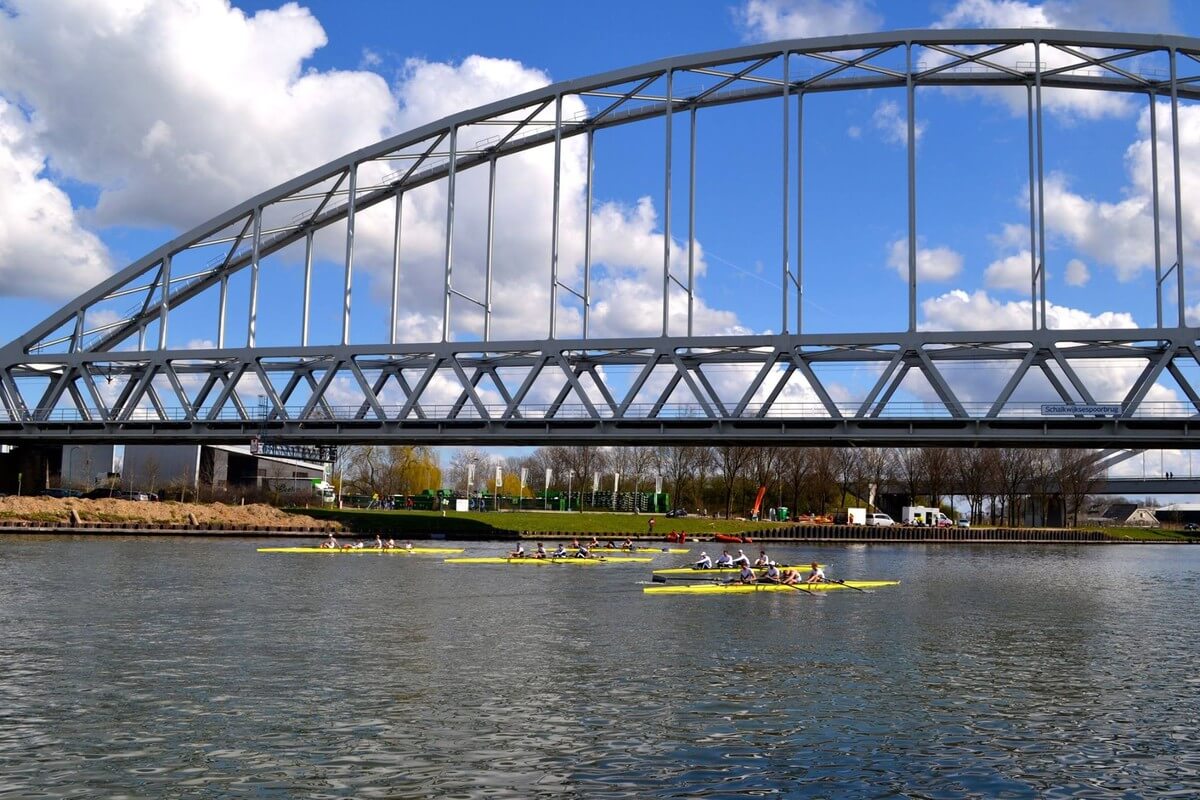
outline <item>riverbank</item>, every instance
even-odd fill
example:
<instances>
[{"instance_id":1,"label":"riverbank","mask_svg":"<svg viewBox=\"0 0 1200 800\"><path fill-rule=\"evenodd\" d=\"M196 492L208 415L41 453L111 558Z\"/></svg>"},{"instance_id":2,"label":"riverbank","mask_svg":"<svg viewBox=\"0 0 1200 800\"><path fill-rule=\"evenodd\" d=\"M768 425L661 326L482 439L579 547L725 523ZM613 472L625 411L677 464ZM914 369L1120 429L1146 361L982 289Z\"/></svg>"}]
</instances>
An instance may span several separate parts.
<instances>
[{"instance_id":1,"label":"riverbank","mask_svg":"<svg viewBox=\"0 0 1200 800\"><path fill-rule=\"evenodd\" d=\"M198 531L342 531L342 524L332 520L318 520L300 511L288 512L265 504L229 505L218 503L180 503L172 501L151 502L110 499L92 500L77 498L22 497L2 497L0 501L0 528L60 530L65 529L72 532L121 530L136 531L158 530L194 533Z\"/></svg>"}]
</instances>

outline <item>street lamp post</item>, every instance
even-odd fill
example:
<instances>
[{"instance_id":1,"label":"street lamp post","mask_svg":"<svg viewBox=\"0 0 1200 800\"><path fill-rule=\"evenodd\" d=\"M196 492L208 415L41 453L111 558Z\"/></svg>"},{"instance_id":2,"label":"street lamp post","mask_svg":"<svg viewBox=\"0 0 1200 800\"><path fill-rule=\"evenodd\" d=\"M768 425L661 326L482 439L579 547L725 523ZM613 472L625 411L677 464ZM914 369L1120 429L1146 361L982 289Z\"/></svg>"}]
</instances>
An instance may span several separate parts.
<instances>
[{"instance_id":1,"label":"street lamp post","mask_svg":"<svg viewBox=\"0 0 1200 800\"><path fill-rule=\"evenodd\" d=\"M568 482L567 505L567 511L570 511L571 494L571 490L573 475L573 470L568 470Z\"/></svg>"}]
</instances>

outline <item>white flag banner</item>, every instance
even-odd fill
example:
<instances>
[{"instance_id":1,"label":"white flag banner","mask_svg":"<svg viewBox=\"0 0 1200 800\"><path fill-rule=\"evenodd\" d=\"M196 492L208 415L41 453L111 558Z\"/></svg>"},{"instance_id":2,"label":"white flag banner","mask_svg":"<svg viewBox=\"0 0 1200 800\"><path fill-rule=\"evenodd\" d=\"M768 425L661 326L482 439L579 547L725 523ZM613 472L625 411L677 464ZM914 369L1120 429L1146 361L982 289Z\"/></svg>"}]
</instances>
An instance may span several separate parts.
<instances>
[{"instance_id":1,"label":"white flag banner","mask_svg":"<svg viewBox=\"0 0 1200 800\"><path fill-rule=\"evenodd\" d=\"M545 482L544 489L548 491L552 478L553 472L552 468L547 467L545 471Z\"/></svg>"},{"instance_id":2,"label":"white flag banner","mask_svg":"<svg viewBox=\"0 0 1200 800\"><path fill-rule=\"evenodd\" d=\"M874 483L869 483L869 496L868 505L874 508L877 488L877 485Z\"/></svg>"},{"instance_id":3,"label":"white flag banner","mask_svg":"<svg viewBox=\"0 0 1200 800\"><path fill-rule=\"evenodd\" d=\"M598 471L594 473L593 477L592 492L594 493L599 490L600 476Z\"/></svg>"},{"instance_id":4,"label":"white flag banner","mask_svg":"<svg viewBox=\"0 0 1200 800\"><path fill-rule=\"evenodd\" d=\"M475 468L475 462L468 463L467 474L467 491L469 495L474 490Z\"/></svg>"},{"instance_id":5,"label":"white flag banner","mask_svg":"<svg viewBox=\"0 0 1200 800\"><path fill-rule=\"evenodd\" d=\"M522 467L520 473L520 494L522 494L526 484L527 480L527 468Z\"/></svg>"},{"instance_id":6,"label":"white flag banner","mask_svg":"<svg viewBox=\"0 0 1200 800\"><path fill-rule=\"evenodd\" d=\"M502 467L497 464L495 472L495 481L497 488L501 485L503 481Z\"/></svg>"},{"instance_id":7,"label":"white flag banner","mask_svg":"<svg viewBox=\"0 0 1200 800\"><path fill-rule=\"evenodd\" d=\"M618 492L620 473L614 473L614 477L613 490L614 496Z\"/></svg>"},{"instance_id":8,"label":"white flag banner","mask_svg":"<svg viewBox=\"0 0 1200 800\"><path fill-rule=\"evenodd\" d=\"M661 475L657 475L655 481L655 494L662 494L663 481Z\"/></svg>"}]
</instances>

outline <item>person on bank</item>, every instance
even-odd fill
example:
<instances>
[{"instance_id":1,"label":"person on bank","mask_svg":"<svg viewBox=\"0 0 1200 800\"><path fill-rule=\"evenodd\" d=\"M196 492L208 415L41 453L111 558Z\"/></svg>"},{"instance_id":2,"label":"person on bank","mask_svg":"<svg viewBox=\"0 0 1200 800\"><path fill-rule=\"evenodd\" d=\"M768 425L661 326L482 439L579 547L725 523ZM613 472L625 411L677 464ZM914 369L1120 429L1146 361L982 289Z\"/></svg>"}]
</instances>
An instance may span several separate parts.
<instances>
[{"instance_id":1,"label":"person on bank","mask_svg":"<svg viewBox=\"0 0 1200 800\"><path fill-rule=\"evenodd\" d=\"M733 565L738 566L750 566L750 560L745 554L743 550L739 549L739 555L733 559Z\"/></svg>"},{"instance_id":2,"label":"person on bank","mask_svg":"<svg viewBox=\"0 0 1200 800\"><path fill-rule=\"evenodd\" d=\"M825 582L827 579L823 570L818 564L817 562L811 562L811 570L805 580L806 583L816 583Z\"/></svg>"},{"instance_id":3,"label":"person on bank","mask_svg":"<svg viewBox=\"0 0 1200 800\"><path fill-rule=\"evenodd\" d=\"M721 555L718 558L715 566L718 568L730 568L734 566L734 562L732 557L728 550L723 550Z\"/></svg>"},{"instance_id":4,"label":"person on bank","mask_svg":"<svg viewBox=\"0 0 1200 800\"><path fill-rule=\"evenodd\" d=\"M757 575L748 563L743 563L739 572L736 578L736 582L743 584L753 584L757 582Z\"/></svg>"},{"instance_id":5,"label":"person on bank","mask_svg":"<svg viewBox=\"0 0 1200 800\"><path fill-rule=\"evenodd\" d=\"M700 559L693 563L692 568L697 570L712 569L712 561L705 551L702 550Z\"/></svg>"}]
</instances>

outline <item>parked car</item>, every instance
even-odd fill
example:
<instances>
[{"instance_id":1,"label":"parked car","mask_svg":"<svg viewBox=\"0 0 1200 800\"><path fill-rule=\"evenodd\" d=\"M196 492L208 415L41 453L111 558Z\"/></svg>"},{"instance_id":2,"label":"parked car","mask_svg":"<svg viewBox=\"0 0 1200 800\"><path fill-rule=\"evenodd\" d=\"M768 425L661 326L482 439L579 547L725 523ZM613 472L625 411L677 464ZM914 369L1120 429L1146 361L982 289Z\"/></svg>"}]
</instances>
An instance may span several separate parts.
<instances>
[{"instance_id":1,"label":"parked car","mask_svg":"<svg viewBox=\"0 0 1200 800\"><path fill-rule=\"evenodd\" d=\"M892 526L896 523L888 514L880 512L866 514L865 525L884 526Z\"/></svg>"},{"instance_id":2,"label":"parked car","mask_svg":"<svg viewBox=\"0 0 1200 800\"><path fill-rule=\"evenodd\" d=\"M685 509L678 508L671 511L667 512L665 516L669 518L679 518L686 517L688 514Z\"/></svg>"},{"instance_id":3,"label":"parked car","mask_svg":"<svg viewBox=\"0 0 1200 800\"><path fill-rule=\"evenodd\" d=\"M59 498L67 498L80 497L83 493L75 489L64 488L50 488L39 491L39 496Z\"/></svg>"},{"instance_id":4,"label":"parked car","mask_svg":"<svg viewBox=\"0 0 1200 800\"><path fill-rule=\"evenodd\" d=\"M1196 523L1187 523L1184 527L1184 531L1200 531L1200 526Z\"/></svg>"},{"instance_id":5,"label":"parked car","mask_svg":"<svg viewBox=\"0 0 1200 800\"><path fill-rule=\"evenodd\" d=\"M119 499L137 501L148 501L158 498L147 493L126 491L104 487L99 487L88 492L81 496L86 499Z\"/></svg>"},{"instance_id":6,"label":"parked car","mask_svg":"<svg viewBox=\"0 0 1200 800\"><path fill-rule=\"evenodd\" d=\"M959 518L957 521L956 526L960 528L970 528L971 526L970 520L967 518Z\"/></svg>"}]
</instances>

